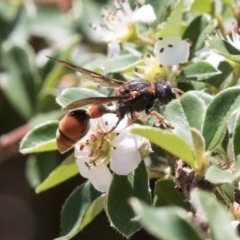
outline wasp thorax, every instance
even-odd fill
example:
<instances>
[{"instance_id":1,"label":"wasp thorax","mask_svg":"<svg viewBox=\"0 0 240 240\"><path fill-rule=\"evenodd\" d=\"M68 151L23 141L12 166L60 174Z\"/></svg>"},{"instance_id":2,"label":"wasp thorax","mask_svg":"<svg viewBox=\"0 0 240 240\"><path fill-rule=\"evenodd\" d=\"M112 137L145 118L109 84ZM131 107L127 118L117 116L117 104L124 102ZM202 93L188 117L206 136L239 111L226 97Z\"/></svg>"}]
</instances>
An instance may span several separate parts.
<instances>
[{"instance_id":1,"label":"wasp thorax","mask_svg":"<svg viewBox=\"0 0 240 240\"><path fill-rule=\"evenodd\" d=\"M161 104L161 105L165 105L169 103L171 101L176 98L176 96L173 90L173 88L169 83L165 82L156 82L154 83L155 87L155 93L157 98Z\"/></svg>"}]
</instances>

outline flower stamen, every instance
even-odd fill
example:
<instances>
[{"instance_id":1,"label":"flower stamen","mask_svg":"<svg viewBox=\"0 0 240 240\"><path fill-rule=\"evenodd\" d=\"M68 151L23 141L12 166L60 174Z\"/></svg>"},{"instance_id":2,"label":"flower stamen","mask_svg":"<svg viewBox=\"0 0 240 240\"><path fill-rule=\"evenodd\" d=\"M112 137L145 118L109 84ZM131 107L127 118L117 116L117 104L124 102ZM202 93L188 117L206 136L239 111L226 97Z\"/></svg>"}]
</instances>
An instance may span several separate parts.
<instances>
[{"instance_id":1,"label":"flower stamen","mask_svg":"<svg viewBox=\"0 0 240 240\"><path fill-rule=\"evenodd\" d=\"M94 149L92 148L89 149L88 157L92 157L94 154Z\"/></svg>"},{"instance_id":2,"label":"flower stamen","mask_svg":"<svg viewBox=\"0 0 240 240\"><path fill-rule=\"evenodd\" d=\"M97 140L97 138L95 134L91 134L91 136L90 137L93 142L96 142Z\"/></svg>"},{"instance_id":3,"label":"flower stamen","mask_svg":"<svg viewBox=\"0 0 240 240\"><path fill-rule=\"evenodd\" d=\"M84 149L85 145L83 143L81 146L80 144L79 150L82 151Z\"/></svg>"}]
</instances>

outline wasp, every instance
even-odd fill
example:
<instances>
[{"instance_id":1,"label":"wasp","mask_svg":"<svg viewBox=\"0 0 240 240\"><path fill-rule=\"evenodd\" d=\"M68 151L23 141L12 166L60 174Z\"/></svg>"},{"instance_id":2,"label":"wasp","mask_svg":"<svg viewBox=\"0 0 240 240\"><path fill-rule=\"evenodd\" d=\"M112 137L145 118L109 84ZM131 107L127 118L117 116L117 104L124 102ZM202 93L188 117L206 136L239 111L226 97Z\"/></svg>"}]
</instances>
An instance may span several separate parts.
<instances>
[{"instance_id":1,"label":"wasp","mask_svg":"<svg viewBox=\"0 0 240 240\"><path fill-rule=\"evenodd\" d=\"M115 125L107 132L102 135L102 141L99 147L100 150L105 137L115 129L126 114L130 116L133 121L142 117L138 112L145 111L147 117L153 115L162 123L168 127L173 128L172 123L167 122L162 115L155 111L150 111L157 99L161 105L166 105L172 100L176 98L176 94L182 95L183 93L180 89L174 88L167 82L163 81L157 81L153 83L144 79L137 79L126 82L120 81L74 65L52 57L48 57L51 59L69 68L81 73L85 79L98 83L103 86L116 89L116 95L107 97L96 97L78 100L71 103L62 109L69 112L61 119L56 134L57 147L60 153L63 153L69 150L82 138L86 135L90 127L90 119L99 118L105 114L109 113L116 114L118 120ZM109 108L106 104L110 102L116 102L116 107L114 110ZM79 108L86 105L92 105L89 109L85 110Z\"/></svg>"}]
</instances>

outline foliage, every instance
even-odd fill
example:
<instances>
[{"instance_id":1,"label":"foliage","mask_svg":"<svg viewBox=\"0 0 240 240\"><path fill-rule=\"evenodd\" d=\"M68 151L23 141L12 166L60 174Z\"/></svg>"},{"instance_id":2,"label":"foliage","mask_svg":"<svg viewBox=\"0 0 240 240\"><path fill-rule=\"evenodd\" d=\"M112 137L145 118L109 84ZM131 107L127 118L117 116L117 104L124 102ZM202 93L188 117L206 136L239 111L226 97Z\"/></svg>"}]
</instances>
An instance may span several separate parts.
<instances>
[{"instance_id":1,"label":"foliage","mask_svg":"<svg viewBox=\"0 0 240 240\"><path fill-rule=\"evenodd\" d=\"M82 75L46 57L51 56L118 80L123 81L139 78L144 78L152 82L163 79L185 92L165 106L154 105L154 110L162 114L166 121L157 126L154 115L149 119L139 119L137 124L132 126L129 134L136 134L147 139L139 150L143 159L133 172L123 175L111 174L111 184L107 192L101 193L94 188L91 178L75 189L65 202L61 214L61 235L58 239L70 239L92 222L101 211L105 211L110 225L128 239L142 227L158 239L172 240L177 239L191 240L196 239L237 240L237 234L231 223L234 219L240 220L238 185L240 173L240 83L239 78L240 46L239 35L227 23L231 17L236 23L236 29L240 28L239 8L230 1L205 1L195 0L191 6L182 0L174 1L164 1L146 0L144 4L150 4L156 13L154 22L142 14L140 21L137 16L137 9L130 14L127 27L119 20L119 28L108 29L108 25L100 24L101 8L108 4L114 9L113 1L76 0L72 2L73 6L42 5L36 1L8 1L0 2L1 49L0 62L1 79L0 87L12 105L32 128L24 137L20 145L20 153L30 154L26 170L28 180L38 193L46 191L76 175L83 170L79 164L75 148L76 165L72 152L56 167L56 156L51 152L57 150L56 137L59 121L63 116L62 108L77 100L94 97L114 96L116 89L102 87L90 81L85 81ZM102 163L111 167L111 157L114 140L119 133L111 134L107 140L109 149L103 149ZM159 48L162 39L172 41L180 47L164 56L167 60L159 61L159 52L166 54L166 47ZM114 17L105 10L105 24L114 24ZM163 124L167 122L173 125L172 129ZM88 161L84 160L90 168L95 168ZM180 51L187 48L189 53ZM130 1L132 10L135 5ZM92 28L88 25L91 20ZM187 58L182 60L185 53ZM213 32L218 28L218 33Z\"/></svg>"}]
</instances>

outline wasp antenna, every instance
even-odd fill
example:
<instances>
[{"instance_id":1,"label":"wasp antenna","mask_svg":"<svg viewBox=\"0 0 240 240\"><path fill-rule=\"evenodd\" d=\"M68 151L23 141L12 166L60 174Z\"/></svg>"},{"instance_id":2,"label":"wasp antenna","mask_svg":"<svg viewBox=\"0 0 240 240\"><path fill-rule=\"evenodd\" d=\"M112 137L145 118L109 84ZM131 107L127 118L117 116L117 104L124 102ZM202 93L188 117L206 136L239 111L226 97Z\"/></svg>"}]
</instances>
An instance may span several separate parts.
<instances>
[{"instance_id":1,"label":"wasp antenna","mask_svg":"<svg viewBox=\"0 0 240 240\"><path fill-rule=\"evenodd\" d=\"M55 60L53 59L55 58L45 55L47 58Z\"/></svg>"},{"instance_id":2,"label":"wasp antenna","mask_svg":"<svg viewBox=\"0 0 240 240\"><path fill-rule=\"evenodd\" d=\"M173 88L173 90L174 92L180 94L178 95L183 95L184 93L185 92L177 88Z\"/></svg>"}]
</instances>

